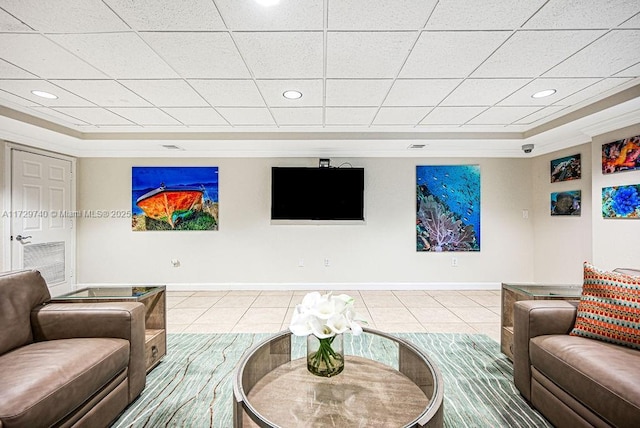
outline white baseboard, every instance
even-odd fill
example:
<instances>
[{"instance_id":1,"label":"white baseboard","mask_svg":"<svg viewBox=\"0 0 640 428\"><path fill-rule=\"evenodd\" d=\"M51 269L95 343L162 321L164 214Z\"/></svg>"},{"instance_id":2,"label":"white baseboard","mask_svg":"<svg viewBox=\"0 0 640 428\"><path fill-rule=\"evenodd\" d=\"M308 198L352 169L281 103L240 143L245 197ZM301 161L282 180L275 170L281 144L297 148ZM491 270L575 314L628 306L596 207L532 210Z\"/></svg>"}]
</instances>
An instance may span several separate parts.
<instances>
[{"instance_id":1,"label":"white baseboard","mask_svg":"<svg viewBox=\"0 0 640 428\"><path fill-rule=\"evenodd\" d=\"M297 291L336 290L364 290L368 291L385 290L501 290L501 282L466 282L460 283L446 282L429 282L427 283L196 283L168 283L159 285L166 285L168 291L225 291L229 290L274 291L290 290ZM153 284L110 283L85 283L77 285L77 289L88 287L103 287L116 286L120 287L133 286L148 286Z\"/></svg>"}]
</instances>

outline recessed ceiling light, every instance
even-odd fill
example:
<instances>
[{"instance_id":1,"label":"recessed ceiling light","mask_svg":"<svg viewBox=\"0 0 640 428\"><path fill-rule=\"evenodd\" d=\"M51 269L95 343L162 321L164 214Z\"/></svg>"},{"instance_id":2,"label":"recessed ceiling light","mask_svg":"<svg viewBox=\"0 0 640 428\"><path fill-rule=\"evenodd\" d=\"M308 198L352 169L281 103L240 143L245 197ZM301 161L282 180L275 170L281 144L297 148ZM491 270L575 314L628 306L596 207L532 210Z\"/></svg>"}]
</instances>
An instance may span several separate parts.
<instances>
[{"instance_id":1,"label":"recessed ceiling light","mask_svg":"<svg viewBox=\"0 0 640 428\"><path fill-rule=\"evenodd\" d=\"M52 99L56 99L59 97L55 95L44 91L34 90L32 90L31 93L35 95L43 98Z\"/></svg>"},{"instance_id":2,"label":"recessed ceiling light","mask_svg":"<svg viewBox=\"0 0 640 428\"><path fill-rule=\"evenodd\" d=\"M288 99L298 99L302 97L302 93L298 91L294 90L288 90L283 93L283 96Z\"/></svg>"},{"instance_id":3,"label":"recessed ceiling light","mask_svg":"<svg viewBox=\"0 0 640 428\"><path fill-rule=\"evenodd\" d=\"M556 93L556 90L554 89L548 89L546 90L540 91L532 95L532 98L542 98L550 96Z\"/></svg>"},{"instance_id":4,"label":"recessed ceiling light","mask_svg":"<svg viewBox=\"0 0 640 428\"><path fill-rule=\"evenodd\" d=\"M256 0L257 3L263 6L267 6L266 7L274 5L278 3L279 3L280 0Z\"/></svg>"}]
</instances>

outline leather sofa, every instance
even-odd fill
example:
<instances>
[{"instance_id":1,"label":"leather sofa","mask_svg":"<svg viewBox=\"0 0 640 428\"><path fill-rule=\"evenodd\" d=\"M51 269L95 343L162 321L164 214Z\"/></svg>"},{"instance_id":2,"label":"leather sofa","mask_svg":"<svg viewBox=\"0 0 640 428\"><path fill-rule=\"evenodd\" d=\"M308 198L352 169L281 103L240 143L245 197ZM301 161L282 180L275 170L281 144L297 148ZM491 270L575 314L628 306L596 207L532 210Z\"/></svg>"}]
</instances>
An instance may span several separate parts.
<instances>
[{"instance_id":1,"label":"leather sofa","mask_svg":"<svg viewBox=\"0 0 640 428\"><path fill-rule=\"evenodd\" d=\"M640 427L640 350L583 337L569 335L575 323L578 301L546 300L516 302L514 306L514 382L521 394L556 427ZM640 275L640 271L628 270L622 273Z\"/></svg>"},{"instance_id":2,"label":"leather sofa","mask_svg":"<svg viewBox=\"0 0 640 428\"><path fill-rule=\"evenodd\" d=\"M47 284L36 270L0 273L0 428L25 427L107 427L142 391L146 383L144 305L140 303L117 302L113 303L51 303Z\"/></svg>"}]
</instances>

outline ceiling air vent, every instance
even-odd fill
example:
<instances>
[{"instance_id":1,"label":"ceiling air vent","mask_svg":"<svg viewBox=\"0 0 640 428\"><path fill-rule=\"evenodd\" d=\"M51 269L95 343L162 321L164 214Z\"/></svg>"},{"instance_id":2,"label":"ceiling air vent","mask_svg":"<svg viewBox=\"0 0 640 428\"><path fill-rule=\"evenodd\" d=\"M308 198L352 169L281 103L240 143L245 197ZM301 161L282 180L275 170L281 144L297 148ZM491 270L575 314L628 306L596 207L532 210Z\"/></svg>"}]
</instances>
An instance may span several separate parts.
<instances>
[{"instance_id":1,"label":"ceiling air vent","mask_svg":"<svg viewBox=\"0 0 640 428\"><path fill-rule=\"evenodd\" d=\"M423 149L428 145L424 144L412 144L408 146L408 149Z\"/></svg>"}]
</instances>

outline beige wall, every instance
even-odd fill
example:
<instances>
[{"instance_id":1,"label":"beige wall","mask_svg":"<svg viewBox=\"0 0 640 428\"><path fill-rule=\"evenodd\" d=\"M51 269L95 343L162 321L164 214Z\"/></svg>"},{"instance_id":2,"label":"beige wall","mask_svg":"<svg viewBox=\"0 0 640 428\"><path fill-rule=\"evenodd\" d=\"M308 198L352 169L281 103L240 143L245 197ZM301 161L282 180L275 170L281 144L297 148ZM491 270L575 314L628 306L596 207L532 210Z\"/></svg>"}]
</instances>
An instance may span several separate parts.
<instances>
[{"instance_id":1,"label":"beige wall","mask_svg":"<svg viewBox=\"0 0 640 428\"><path fill-rule=\"evenodd\" d=\"M78 210L114 209L130 210L132 166L158 165L215 166L220 167L220 230L215 232L132 232L129 219L99 219L81 218L78 223L78 283L163 283L191 287L285 287L297 284L325 284L329 287L411 287L428 285L440 288L481 285L495 285L502 281L533 281L533 219L523 219L522 210L532 210L531 160L525 159L440 159L386 158L331 159L334 166L348 160L353 166L365 167L366 207L366 225L271 225L269 220L270 202L270 174L272 166L317 166L317 159L278 158L156 159L82 158L78 165ZM482 250L474 253L417 253L415 249L415 166L430 164L479 164L481 168ZM171 259L180 259L181 267L172 268ZM451 257L458 257L458 267L451 267ZM298 267L299 259L304 259L306 267ZM330 267L324 267L324 258L329 258Z\"/></svg>"},{"instance_id":2,"label":"beige wall","mask_svg":"<svg viewBox=\"0 0 640 428\"><path fill-rule=\"evenodd\" d=\"M0 209L0 213L5 213L6 209L5 204L6 191L5 186L5 175L6 171L5 158L5 151L6 143L0 139ZM0 244L0 271L5 271L10 269L10 265L8 260L5 261L5 247L7 244L9 237L8 225L5 218L0 217L0 236L2 240Z\"/></svg>"}]
</instances>

